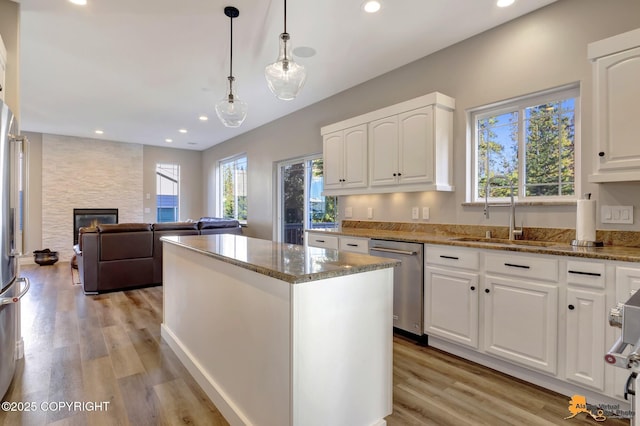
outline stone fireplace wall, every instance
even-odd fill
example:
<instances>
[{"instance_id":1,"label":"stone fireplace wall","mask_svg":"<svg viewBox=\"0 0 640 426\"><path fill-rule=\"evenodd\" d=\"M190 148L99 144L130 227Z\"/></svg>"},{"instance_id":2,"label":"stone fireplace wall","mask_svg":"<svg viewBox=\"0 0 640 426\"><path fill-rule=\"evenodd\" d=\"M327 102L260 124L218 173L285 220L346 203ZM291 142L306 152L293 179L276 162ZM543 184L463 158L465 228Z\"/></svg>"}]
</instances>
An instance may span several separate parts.
<instances>
[{"instance_id":1,"label":"stone fireplace wall","mask_svg":"<svg viewBox=\"0 0 640 426\"><path fill-rule=\"evenodd\" d=\"M42 241L43 247L59 252L61 261L69 260L73 254L73 208L119 208L119 223L143 222L143 146L139 144L122 143L90 139L43 134L42 139Z\"/></svg>"}]
</instances>

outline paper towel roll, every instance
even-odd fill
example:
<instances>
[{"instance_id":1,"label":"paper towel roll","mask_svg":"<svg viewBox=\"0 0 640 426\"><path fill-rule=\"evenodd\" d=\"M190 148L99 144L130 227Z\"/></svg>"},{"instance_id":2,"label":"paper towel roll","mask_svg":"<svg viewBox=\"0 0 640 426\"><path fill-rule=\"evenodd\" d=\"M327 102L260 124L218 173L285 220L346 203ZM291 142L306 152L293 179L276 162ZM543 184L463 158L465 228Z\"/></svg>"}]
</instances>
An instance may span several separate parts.
<instances>
[{"instance_id":1,"label":"paper towel roll","mask_svg":"<svg viewBox=\"0 0 640 426\"><path fill-rule=\"evenodd\" d=\"M577 201L576 232L576 240L581 241L585 241L596 242L596 200L591 200L582 199Z\"/></svg>"}]
</instances>

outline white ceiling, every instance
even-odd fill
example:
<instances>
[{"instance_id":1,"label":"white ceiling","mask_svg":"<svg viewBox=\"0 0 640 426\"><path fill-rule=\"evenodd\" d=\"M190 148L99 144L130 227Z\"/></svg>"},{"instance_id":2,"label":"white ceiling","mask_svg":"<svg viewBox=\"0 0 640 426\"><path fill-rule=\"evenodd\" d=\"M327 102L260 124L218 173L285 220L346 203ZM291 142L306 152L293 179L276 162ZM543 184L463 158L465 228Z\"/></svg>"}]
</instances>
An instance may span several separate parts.
<instances>
[{"instance_id":1,"label":"white ceiling","mask_svg":"<svg viewBox=\"0 0 640 426\"><path fill-rule=\"evenodd\" d=\"M263 73L265 65L276 60L279 36L283 28L283 1L219 0L88 0L88 6L77 6L66 0L18 0L21 5L20 75L21 129L29 131L189 149L202 150L465 39L551 3L556 0L518 0L509 8L498 8L493 0L383 0L383 8L376 14L366 14L361 9L362 0L290 0L287 5L287 29L294 47L306 46L316 50L316 56L296 59L307 68L307 82L301 94L293 101L280 101L268 90ZM240 16L234 20L234 69L239 96L249 104L248 118L239 129L227 129L219 122L214 111L214 103L224 96L229 64L229 20L222 11L229 4L240 9ZM208 122L198 120L200 114L208 115ZM104 135L97 136L94 129L104 129ZM178 133L180 127L189 130L186 134Z\"/></svg>"}]
</instances>

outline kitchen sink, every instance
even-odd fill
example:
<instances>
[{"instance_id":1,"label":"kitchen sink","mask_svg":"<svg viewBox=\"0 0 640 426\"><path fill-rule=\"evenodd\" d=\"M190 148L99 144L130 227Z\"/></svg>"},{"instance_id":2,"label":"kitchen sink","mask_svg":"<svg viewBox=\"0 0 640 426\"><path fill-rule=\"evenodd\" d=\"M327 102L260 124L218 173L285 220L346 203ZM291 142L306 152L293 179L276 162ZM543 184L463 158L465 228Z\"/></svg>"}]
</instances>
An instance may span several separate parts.
<instances>
[{"instance_id":1,"label":"kitchen sink","mask_svg":"<svg viewBox=\"0 0 640 426\"><path fill-rule=\"evenodd\" d=\"M522 246L547 247L561 245L561 243L555 242L542 241L532 240L513 240L494 238L472 237L459 237L455 238L451 238L450 241L471 242L475 242L480 243L505 245Z\"/></svg>"}]
</instances>

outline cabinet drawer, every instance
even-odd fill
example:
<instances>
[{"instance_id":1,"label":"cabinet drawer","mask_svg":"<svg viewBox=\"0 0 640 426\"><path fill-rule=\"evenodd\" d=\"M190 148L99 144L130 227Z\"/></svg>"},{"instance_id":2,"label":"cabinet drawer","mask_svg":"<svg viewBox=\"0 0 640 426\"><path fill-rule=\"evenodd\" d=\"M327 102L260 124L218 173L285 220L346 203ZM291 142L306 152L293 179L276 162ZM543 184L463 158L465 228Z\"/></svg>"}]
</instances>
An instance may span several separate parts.
<instances>
[{"instance_id":1,"label":"cabinet drawer","mask_svg":"<svg viewBox=\"0 0 640 426\"><path fill-rule=\"evenodd\" d=\"M567 261L567 283L571 285L579 285L587 287L605 289L605 267L604 263L575 261Z\"/></svg>"},{"instance_id":2,"label":"cabinet drawer","mask_svg":"<svg viewBox=\"0 0 640 426\"><path fill-rule=\"evenodd\" d=\"M485 263L486 271L496 273L515 276L525 277L537 280L558 281L558 261L555 259L527 256L521 256L502 254L485 253Z\"/></svg>"},{"instance_id":3,"label":"cabinet drawer","mask_svg":"<svg viewBox=\"0 0 640 426\"><path fill-rule=\"evenodd\" d=\"M318 234L308 234L308 240L307 245L313 247L317 247L331 249L338 249L338 237L334 236Z\"/></svg>"},{"instance_id":4,"label":"cabinet drawer","mask_svg":"<svg viewBox=\"0 0 640 426\"><path fill-rule=\"evenodd\" d=\"M339 237L339 250L359 253L368 254L368 239L359 238L343 237Z\"/></svg>"},{"instance_id":5,"label":"cabinet drawer","mask_svg":"<svg viewBox=\"0 0 640 426\"><path fill-rule=\"evenodd\" d=\"M426 263L429 264L439 265L474 270L479 270L479 255L478 251L461 248L446 246L435 246L427 245L425 251L425 255Z\"/></svg>"}]
</instances>

